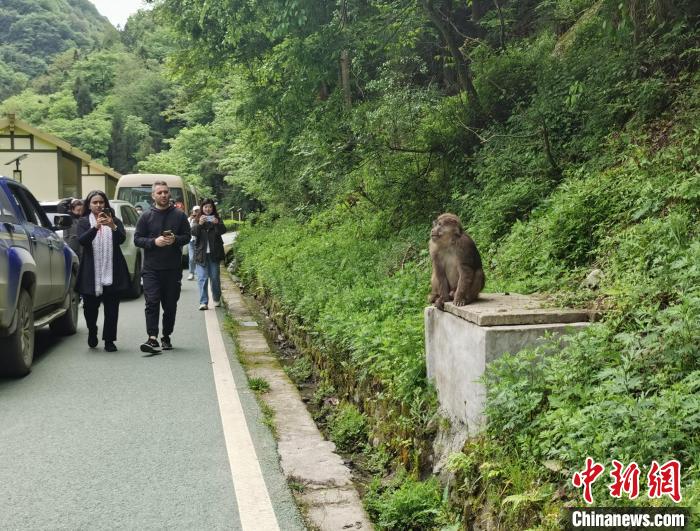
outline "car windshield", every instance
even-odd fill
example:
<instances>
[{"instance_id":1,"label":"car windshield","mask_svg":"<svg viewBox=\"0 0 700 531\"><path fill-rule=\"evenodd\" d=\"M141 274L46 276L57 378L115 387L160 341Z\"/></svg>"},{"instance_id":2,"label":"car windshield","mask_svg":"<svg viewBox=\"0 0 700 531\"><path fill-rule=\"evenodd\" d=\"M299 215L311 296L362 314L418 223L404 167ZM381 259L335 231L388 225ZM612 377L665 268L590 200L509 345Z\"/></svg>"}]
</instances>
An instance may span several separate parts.
<instances>
[{"instance_id":1,"label":"car windshield","mask_svg":"<svg viewBox=\"0 0 700 531\"><path fill-rule=\"evenodd\" d=\"M153 202L151 195L152 190L151 186L144 186L142 187L128 187L120 188L118 194L117 199L127 201L135 206L140 206L145 210L151 206L152 206ZM172 187L170 189L172 201L182 204L183 200L183 193L182 188Z\"/></svg>"}]
</instances>

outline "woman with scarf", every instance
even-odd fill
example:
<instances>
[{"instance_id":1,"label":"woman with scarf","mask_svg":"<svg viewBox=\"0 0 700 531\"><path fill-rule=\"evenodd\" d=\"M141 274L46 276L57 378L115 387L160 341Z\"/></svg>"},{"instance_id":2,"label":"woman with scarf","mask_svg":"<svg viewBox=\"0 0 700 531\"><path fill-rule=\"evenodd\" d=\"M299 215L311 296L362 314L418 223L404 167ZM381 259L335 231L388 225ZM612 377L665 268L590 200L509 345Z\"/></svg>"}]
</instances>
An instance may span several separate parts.
<instances>
[{"instance_id":1,"label":"woman with scarf","mask_svg":"<svg viewBox=\"0 0 700 531\"><path fill-rule=\"evenodd\" d=\"M119 245L126 240L126 233L122 221L115 217L105 193L101 191L91 191L85 200L82 215L77 224L77 235L83 251L76 287L84 299L84 314L88 329L88 344L91 349L98 345L97 324L100 302L104 307L104 320L102 338L105 343L105 350L112 353L118 349L115 344L121 292L129 288L129 272Z\"/></svg>"}]
</instances>

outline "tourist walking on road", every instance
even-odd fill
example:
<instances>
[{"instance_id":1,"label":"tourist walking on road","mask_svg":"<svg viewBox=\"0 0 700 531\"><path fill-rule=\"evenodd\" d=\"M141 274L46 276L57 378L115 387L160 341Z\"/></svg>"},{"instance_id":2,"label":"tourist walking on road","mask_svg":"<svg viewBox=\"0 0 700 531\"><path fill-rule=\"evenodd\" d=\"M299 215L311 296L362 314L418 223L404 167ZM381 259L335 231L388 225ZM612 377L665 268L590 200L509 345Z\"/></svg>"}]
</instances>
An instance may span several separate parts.
<instances>
[{"instance_id":1,"label":"tourist walking on road","mask_svg":"<svg viewBox=\"0 0 700 531\"><path fill-rule=\"evenodd\" d=\"M64 229L63 234L64 240L71 249L81 258L82 248L78 239L77 230L77 225L79 220L83 213L83 201L80 199L72 199L69 208L69 213L72 219L72 225L68 228Z\"/></svg>"},{"instance_id":2,"label":"tourist walking on road","mask_svg":"<svg viewBox=\"0 0 700 531\"><path fill-rule=\"evenodd\" d=\"M134 237L135 245L144 249L144 261L142 274L145 303L145 315L148 338L140 347L141 351L153 354L159 353L161 348L168 351L173 348L170 337L174 329L177 306L181 290L182 270L181 262L182 254L182 247L188 244L191 238L190 227L187 216L183 211L171 204L170 189L165 181L156 181L152 186L152 197L155 203L139 217ZM161 343L158 342L159 318L161 305L163 310Z\"/></svg>"},{"instance_id":3,"label":"tourist walking on road","mask_svg":"<svg viewBox=\"0 0 700 531\"><path fill-rule=\"evenodd\" d=\"M109 352L116 351L117 326L121 293L129 287L129 275L127 265L119 245L126 240L126 233L122 221L115 217L105 193L101 191L91 191L85 200L82 215L77 224L77 238L83 250L77 280L77 288L83 299L83 310L88 329L88 344L92 349L98 345L98 333L97 321L100 303L104 306L104 315L102 339L105 343L105 350Z\"/></svg>"},{"instance_id":4,"label":"tourist walking on road","mask_svg":"<svg viewBox=\"0 0 700 531\"><path fill-rule=\"evenodd\" d=\"M195 272L195 237L193 234L188 245L189 271L188 275L187 280L193 280ZM200 210L200 206L196 205L192 208L192 210L188 220L190 224L191 230L197 222L198 214Z\"/></svg>"},{"instance_id":5,"label":"tourist walking on road","mask_svg":"<svg viewBox=\"0 0 700 531\"><path fill-rule=\"evenodd\" d=\"M213 199L204 199L200 206L200 212L196 222L192 229L192 234L196 238L195 253L196 268L200 295L200 310L208 310L208 284L210 278L214 300L214 306L220 306L221 293L220 274L220 263L225 257L222 236L226 231L225 226L217 212Z\"/></svg>"}]
</instances>

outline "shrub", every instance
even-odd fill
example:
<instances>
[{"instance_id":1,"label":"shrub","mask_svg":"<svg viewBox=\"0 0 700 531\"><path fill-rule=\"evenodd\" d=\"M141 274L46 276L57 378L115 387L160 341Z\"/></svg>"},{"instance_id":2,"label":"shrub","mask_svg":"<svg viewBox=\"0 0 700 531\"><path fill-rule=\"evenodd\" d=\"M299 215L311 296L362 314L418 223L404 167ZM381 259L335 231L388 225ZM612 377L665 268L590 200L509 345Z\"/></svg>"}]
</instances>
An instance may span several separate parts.
<instances>
[{"instance_id":1,"label":"shrub","mask_svg":"<svg viewBox=\"0 0 700 531\"><path fill-rule=\"evenodd\" d=\"M311 360L307 357L303 356L296 359L291 366L286 367L285 369L289 377L298 385L303 383L309 380L313 373L313 366Z\"/></svg>"},{"instance_id":2,"label":"shrub","mask_svg":"<svg viewBox=\"0 0 700 531\"><path fill-rule=\"evenodd\" d=\"M442 508L441 489L438 482L434 477L423 483L403 473L399 473L395 479L387 486L382 486L381 480L374 480L370 486L365 498L365 503L367 510L379 529L383 529L400 531L405 530L423 530L435 528L438 523Z\"/></svg>"},{"instance_id":3,"label":"shrub","mask_svg":"<svg viewBox=\"0 0 700 531\"><path fill-rule=\"evenodd\" d=\"M366 420L363 414L359 412L356 406L348 403L342 403L329 420L329 430L330 438L342 452L351 452L357 450L367 437L367 429Z\"/></svg>"},{"instance_id":4,"label":"shrub","mask_svg":"<svg viewBox=\"0 0 700 531\"><path fill-rule=\"evenodd\" d=\"M245 224L245 222L243 221L234 220L228 219L224 219L224 224L226 228L226 231L237 231L241 229Z\"/></svg>"}]
</instances>

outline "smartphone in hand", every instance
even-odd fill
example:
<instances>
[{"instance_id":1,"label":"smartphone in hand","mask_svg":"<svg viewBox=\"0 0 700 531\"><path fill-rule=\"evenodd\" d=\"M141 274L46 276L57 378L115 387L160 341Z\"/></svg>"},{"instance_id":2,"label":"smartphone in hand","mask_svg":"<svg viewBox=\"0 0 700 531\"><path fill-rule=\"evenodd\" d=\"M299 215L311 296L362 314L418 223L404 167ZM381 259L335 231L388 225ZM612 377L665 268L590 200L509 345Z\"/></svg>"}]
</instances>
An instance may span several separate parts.
<instances>
[{"instance_id":1,"label":"smartphone in hand","mask_svg":"<svg viewBox=\"0 0 700 531\"><path fill-rule=\"evenodd\" d=\"M162 230L161 236L168 237L174 236L174 234L172 230L164 230L163 232Z\"/></svg>"}]
</instances>

